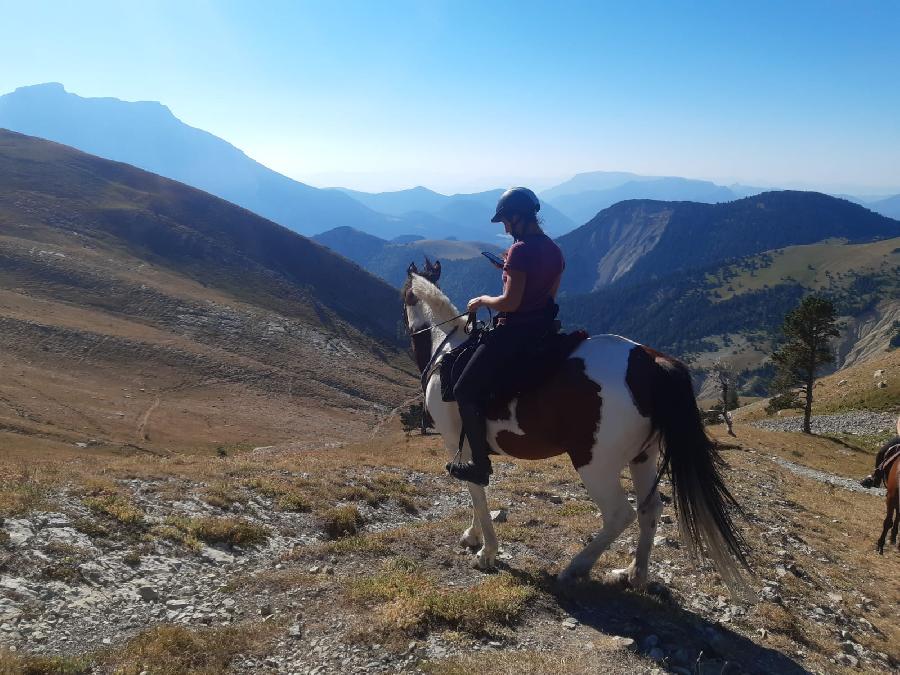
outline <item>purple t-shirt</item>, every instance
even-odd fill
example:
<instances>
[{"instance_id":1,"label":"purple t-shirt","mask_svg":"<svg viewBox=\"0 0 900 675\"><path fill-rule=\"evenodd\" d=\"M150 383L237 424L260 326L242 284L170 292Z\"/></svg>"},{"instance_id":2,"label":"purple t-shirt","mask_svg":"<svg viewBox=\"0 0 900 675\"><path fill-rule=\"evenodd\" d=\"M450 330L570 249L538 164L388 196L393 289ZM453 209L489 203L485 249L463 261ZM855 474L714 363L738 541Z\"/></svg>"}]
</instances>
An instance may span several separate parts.
<instances>
[{"instance_id":1,"label":"purple t-shirt","mask_svg":"<svg viewBox=\"0 0 900 675\"><path fill-rule=\"evenodd\" d=\"M526 274L525 287L520 306L514 313L502 313L498 323L513 324L536 318L537 312L546 308L552 297L552 291L565 266L563 255L556 243L545 234L541 233L527 236L513 244L506 253L502 277L505 288L508 278L507 270L521 271Z\"/></svg>"}]
</instances>

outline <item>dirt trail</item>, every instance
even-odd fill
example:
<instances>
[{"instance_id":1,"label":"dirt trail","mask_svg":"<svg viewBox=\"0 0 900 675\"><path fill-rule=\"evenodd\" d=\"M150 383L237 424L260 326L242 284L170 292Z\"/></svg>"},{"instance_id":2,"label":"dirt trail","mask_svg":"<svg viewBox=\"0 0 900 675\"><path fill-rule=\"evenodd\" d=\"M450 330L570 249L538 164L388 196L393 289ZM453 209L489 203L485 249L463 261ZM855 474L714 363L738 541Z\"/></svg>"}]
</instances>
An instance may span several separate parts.
<instances>
[{"instance_id":1,"label":"dirt trail","mask_svg":"<svg viewBox=\"0 0 900 675\"><path fill-rule=\"evenodd\" d=\"M883 496L887 493L884 488L865 488L857 480L802 466L773 455L770 459L774 462L798 475L836 486L850 491L866 493L878 496Z\"/></svg>"},{"instance_id":2,"label":"dirt trail","mask_svg":"<svg viewBox=\"0 0 900 675\"><path fill-rule=\"evenodd\" d=\"M161 402L160 396L158 394L153 403L148 408L141 417L136 430L138 438L141 441L150 440L146 430L150 418L153 412L157 409Z\"/></svg>"}]
</instances>

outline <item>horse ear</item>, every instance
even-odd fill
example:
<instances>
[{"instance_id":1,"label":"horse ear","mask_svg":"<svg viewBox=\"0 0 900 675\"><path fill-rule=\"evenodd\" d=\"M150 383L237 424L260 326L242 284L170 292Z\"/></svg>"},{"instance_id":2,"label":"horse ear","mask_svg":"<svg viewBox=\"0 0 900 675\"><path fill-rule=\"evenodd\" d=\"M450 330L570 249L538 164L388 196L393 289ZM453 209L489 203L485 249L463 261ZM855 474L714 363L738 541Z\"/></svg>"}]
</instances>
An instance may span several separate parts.
<instances>
[{"instance_id":1,"label":"horse ear","mask_svg":"<svg viewBox=\"0 0 900 675\"><path fill-rule=\"evenodd\" d=\"M440 278L441 272L441 262L436 260L432 267L433 273L433 280L436 282Z\"/></svg>"},{"instance_id":2,"label":"horse ear","mask_svg":"<svg viewBox=\"0 0 900 675\"><path fill-rule=\"evenodd\" d=\"M418 270L414 262L411 262L407 270L407 275L410 276L414 274L418 274Z\"/></svg>"}]
</instances>

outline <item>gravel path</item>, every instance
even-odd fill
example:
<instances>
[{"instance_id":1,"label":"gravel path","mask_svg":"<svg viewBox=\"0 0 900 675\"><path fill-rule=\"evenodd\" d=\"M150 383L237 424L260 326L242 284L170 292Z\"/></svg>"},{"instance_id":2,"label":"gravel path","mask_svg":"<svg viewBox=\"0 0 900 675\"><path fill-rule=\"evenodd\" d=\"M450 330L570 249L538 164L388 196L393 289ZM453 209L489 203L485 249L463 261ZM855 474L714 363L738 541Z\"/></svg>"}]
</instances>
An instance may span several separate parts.
<instances>
[{"instance_id":1,"label":"gravel path","mask_svg":"<svg viewBox=\"0 0 900 675\"><path fill-rule=\"evenodd\" d=\"M894 429L896 422L896 414L886 412L882 413L866 411L855 411L834 415L814 415L811 419L811 429L814 434L842 434L867 435ZM752 422L751 426L771 431L794 432L802 431L802 416L769 419Z\"/></svg>"},{"instance_id":2,"label":"gravel path","mask_svg":"<svg viewBox=\"0 0 900 675\"><path fill-rule=\"evenodd\" d=\"M860 492L880 496L884 496L887 491L883 488L865 488L856 480L813 469L793 463L789 461L775 456L771 456L772 461L786 468L795 474L846 489L855 492Z\"/></svg>"}]
</instances>

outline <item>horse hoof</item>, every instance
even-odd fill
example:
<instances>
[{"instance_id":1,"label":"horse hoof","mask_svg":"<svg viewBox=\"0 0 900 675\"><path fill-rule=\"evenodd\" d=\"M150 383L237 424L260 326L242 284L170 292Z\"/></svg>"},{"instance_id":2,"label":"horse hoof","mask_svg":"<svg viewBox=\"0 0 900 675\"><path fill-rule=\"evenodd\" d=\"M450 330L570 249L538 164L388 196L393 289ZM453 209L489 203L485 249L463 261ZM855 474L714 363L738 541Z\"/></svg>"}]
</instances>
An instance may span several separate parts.
<instances>
[{"instance_id":1,"label":"horse hoof","mask_svg":"<svg viewBox=\"0 0 900 675\"><path fill-rule=\"evenodd\" d=\"M495 566L494 556L480 551L475 557L471 565L476 569L483 571L493 570Z\"/></svg>"},{"instance_id":2,"label":"horse hoof","mask_svg":"<svg viewBox=\"0 0 900 675\"><path fill-rule=\"evenodd\" d=\"M619 584L631 589L643 589L647 584L647 578L646 574L640 574L635 571L633 567L627 567L629 568L615 569L607 573L606 577L609 582Z\"/></svg>"}]
</instances>

